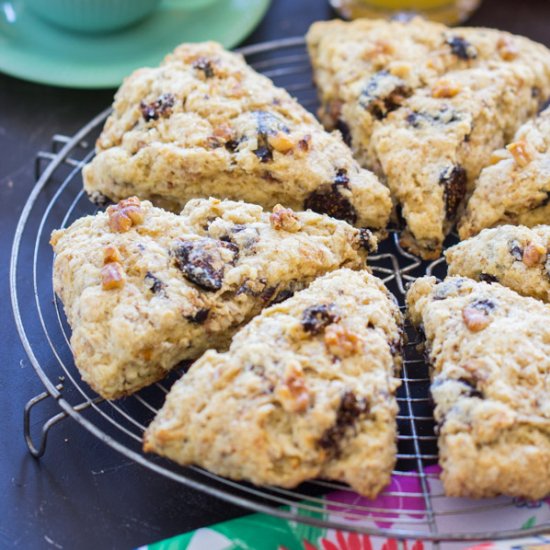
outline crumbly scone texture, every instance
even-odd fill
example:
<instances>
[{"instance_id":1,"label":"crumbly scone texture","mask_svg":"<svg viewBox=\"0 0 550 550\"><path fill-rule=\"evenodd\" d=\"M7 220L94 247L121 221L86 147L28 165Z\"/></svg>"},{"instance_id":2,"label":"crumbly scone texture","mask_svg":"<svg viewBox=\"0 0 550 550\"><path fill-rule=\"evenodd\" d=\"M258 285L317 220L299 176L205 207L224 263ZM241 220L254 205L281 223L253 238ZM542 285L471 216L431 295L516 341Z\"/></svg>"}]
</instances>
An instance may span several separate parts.
<instances>
[{"instance_id":1,"label":"crumbly scone texture","mask_svg":"<svg viewBox=\"0 0 550 550\"><path fill-rule=\"evenodd\" d=\"M449 28L440 24L417 19L407 22L362 19L351 22L334 21L314 23L308 34L307 41L322 104L321 117L327 128L341 128L361 164L375 171L389 187L406 223L402 241L410 250L427 258L438 258L445 237L463 208L463 200L472 190L474 181L494 150L508 142L521 124L536 113L542 103L550 94L550 50L525 38L496 30L481 28Z\"/></svg>"},{"instance_id":2,"label":"crumbly scone texture","mask_svg":"<svg viewBox=\"0 0 550 550\"><path fill-rule=\"evenodd\" d=\"M503 225L495 228L484 229L476 236L461 242L445 251L449 275L467 277L478 281L497 282L525 296L529 296L550 303L550 226L542 225L531 228L523 226Z\"/></svg>"},{"instance_id":3,"label":"crumbly scone texture","mask_svg":"<svg viewBox=\"0 0 550 550\"><path fill-rule=\"evenodd\" d=\"M167 457L183 465L196 464L224 476L257 484L293 487L306 480L318 477L346 482L363 495L374 498L389 482L396 455L396 414L398 409L394 393L400 382L396 377L401 366L402 316L396 303L381 281L367 272L343 269L322 277L288 300L265 310L235 336L228 353L207 351L172 388L163 407L145 433L144 449Z\"/></svg>"},{"instance_id":4,"label":"crumbly scone texture","mask_svg":"<svg viewBox=\"0 0 550 550\"><path fill-rule=\"evenodd\" d=\"M233 333L269 304L283 300L321 275L344 266L353 269L364 269L366 256L365 245L373 249L376 243L366 232L324 215L308 212L295 213L280 208L270 215L257 205L214 199L195 199L188 203L181 215L169 213L144 201L139 205L141 221L122 231L112 229L113 223L121 223L119 206L111 207L112 211L82 218L65 230L54 231L51 240L56 255L53 274L55 291L62 301L72 330L71 345L75 360L84 380L105 398L111 399L129 394L161 378L181 361L199 357L207 348L226 349Z\"/></svg>"},{"instance_id":5,"label":"crumbly scone texture","mask_svg":"<svg viewBox=\"0 0 550 550\"><path fill-rule=\"evenodd\" d=\"M495 151L491 157L491 164L482 170L459 226L460 238L464 239L477 234L483 229L504 224L524 225L529 227L550 223L550 108L546 108L534 119L526 123L518 130L513 139L505 148Z\"/></svg>"},{"instance_id":6,"label":"crumbly scone texture","mask_svg":"<svg viewBox=\"0 0 550 550\"><path fill-rule=\"evenodd\" d=\"M434 278L426 277L414 282L407 295L410 319L425 332L427 352L433 371L431 390L435 405L435 417L439 427L439 451L444 489L448 496L482 498L501 494L532 499L541 499L550 493L550 322L550 306L532 298L524 297L496 283L490 284L453 276L438 284Z\"/></svg>"},{"instance_id":7,"label":"crumbly scone texture","mask_svg":"<svg viewBox=\"0 0 550 550\"><path fill-rule=\"evenodd\" d=\"M103 196L116 200L135 195L176 212L191 198L212 196L245 201L271 208L279 203L297 210L310 209L342 219L361 227L383 229L387 224L391 209L389 193L373 173L359 167L338 133L328 134L311 114L286 92L248 66L241 55L225 51L218 43L182 44L156 68L141 68L127 78L116 95L113 110L96 145L97 156L83 169L85 189L93 200L101 200Z\"/></svg>"}]
</instances>

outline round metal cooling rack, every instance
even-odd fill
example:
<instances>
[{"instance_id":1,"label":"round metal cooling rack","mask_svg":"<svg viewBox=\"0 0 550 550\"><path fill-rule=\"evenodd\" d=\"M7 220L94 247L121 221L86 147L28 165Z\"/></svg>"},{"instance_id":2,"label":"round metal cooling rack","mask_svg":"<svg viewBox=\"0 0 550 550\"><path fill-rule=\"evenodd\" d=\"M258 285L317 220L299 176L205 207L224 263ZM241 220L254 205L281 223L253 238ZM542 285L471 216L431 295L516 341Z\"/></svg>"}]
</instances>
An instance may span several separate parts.
<instances>
[{"instance_id":1,"label":"round metal cooling rack","mask_svg":"<svg viewBox=\"0 0 550 550\"><path fill-rule=\"evenodd\" d=\"M446 498L438 478L436 439L429 392L429 371L416 349L417 338L413 330L407 326L409 342L406 346L401 388L398 393L399 425L398 461L391 486L375 501L369 501L354 494L346 485L320 480L306 483L292 491L274 487L262 488L225 479L197 467L182 468L163 459L143 454L141 450L142 433L162 404L172 382L178 377L178 373L126 399L113 402L103 400L82 382L73 362L69 344L70 331L61 307L52 290L52 252L48 242L51 231L68 225L81 216L94 213L95 209L82 190L81 168L93 157L93 145L108 114L109 109L99 115L72 137L53 136L52 152L39 153L36 163L36 183L23 210L16 232L11 259L10 288L16 325L27 354L46 391L30 400L25 407L24 434L32 456L39 457L45 452L48 433L52 426L70 417L111 447L144 466L177 482L249 509L316 526L398 538L421 539L435 542L498 539L539 534L550 531L550 523L522 530L509 530L494 521L494 512L523 504L506 497L482 501ZM251 65L296 96L305 107L313 111L318 106L310 66L302 37L251 46L241 50ZM377 255L368 259L374 273L381 277L403 305L405 284L426 273L445 274L443 260L426 264L399 247L396 231L392 231ZM36 444L31 435L31 410L46 398L54 399L61 411L43 424ZM487 532L471 532L472 518L478 524L485 514L493 514Z\"/></svg>"}]
</instances>

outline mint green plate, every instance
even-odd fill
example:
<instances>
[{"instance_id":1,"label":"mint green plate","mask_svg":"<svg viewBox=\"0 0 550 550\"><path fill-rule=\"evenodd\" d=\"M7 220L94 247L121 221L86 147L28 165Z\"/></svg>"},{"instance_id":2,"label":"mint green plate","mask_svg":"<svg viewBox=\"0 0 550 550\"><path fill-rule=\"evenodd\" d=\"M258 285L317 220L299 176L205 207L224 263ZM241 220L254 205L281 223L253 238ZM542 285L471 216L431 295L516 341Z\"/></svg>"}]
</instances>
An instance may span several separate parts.
<instances>
[{"instance_id":1,"label":"mint green plate","mask_svg":"<svg viewBox=\"0 0 550 550\"><path fill-rule=\"evenodd\" d=\"M216 40L228 48L236 45L251 32L261 19L269 6L270 0L163 0L159 9L147 19L131 27L113 33L94 35L69 32L44 22L26 9L22 0L0 1L0 71L23 79L46 84L77 88L104 88L117 87L128 74L138 67L157 65L164 56L180 43L208 40Z\"/></svg>"}]
</instances>

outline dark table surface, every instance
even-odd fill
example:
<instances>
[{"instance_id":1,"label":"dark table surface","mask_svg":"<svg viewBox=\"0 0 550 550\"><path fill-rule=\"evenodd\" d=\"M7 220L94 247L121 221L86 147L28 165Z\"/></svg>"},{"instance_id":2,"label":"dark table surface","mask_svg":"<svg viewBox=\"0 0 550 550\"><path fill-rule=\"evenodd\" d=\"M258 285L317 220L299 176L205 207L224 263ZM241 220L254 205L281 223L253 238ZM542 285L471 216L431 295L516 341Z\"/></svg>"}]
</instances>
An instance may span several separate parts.
<instances>
[{"instance_id":1,"label":"dark table surface","mask_svg":"<svg viewBox=\"0 0 550 550\"><path fill-rule=\"evenodd\" d=\"M8 263L15 224L33 184L33 160L38 150L48 150L53 133L70 135L111 102L113 90L95 91L78 91L39 85L0 75L0 295L4 297L0 304L0 404L2 412L0 435L0 548L131 548L244 514L243 510L173 483L131 462L100 442L70 419L53 428L46 453L38 462L28 454L22 435L23 408L26 401L43 390L20 344L13 322L8 285ZM471 24L497 27L525 35L550 45L550 3L546 0L485 0L483 6L471 20ZM304 34L311 22L334 16L325 0L274 0L266 17L246 43ZM55 411L55 403L40 405L33 420L38 426Z\"/></svg>"}]
</instances>

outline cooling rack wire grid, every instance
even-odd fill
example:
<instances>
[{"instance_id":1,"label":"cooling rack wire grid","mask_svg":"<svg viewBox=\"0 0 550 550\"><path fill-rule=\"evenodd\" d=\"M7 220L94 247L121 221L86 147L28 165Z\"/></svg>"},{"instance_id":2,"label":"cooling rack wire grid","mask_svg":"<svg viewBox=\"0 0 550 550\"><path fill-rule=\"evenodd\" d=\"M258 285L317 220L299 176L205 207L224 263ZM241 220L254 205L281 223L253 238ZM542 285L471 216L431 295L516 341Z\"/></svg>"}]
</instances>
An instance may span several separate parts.
<instances>
[{"instance_id":1,"label":"cooling rack wire grid","mask_svg":"<svg viewBox=\"0 0 550 550\"><path fill-rule=\"evenodd\" d=\"M174 481L249 509L316 526L375 535L432 541L436 547L440 541L492 540L539 534L550 531L550 522L528 529L511 529L501 525L483 532L471 530L487 514L488 525L495 525L493 516L527 503L504 497L483 501L446 498L438 478L436 439L429 392L429 371L417 348L418 338L413 329L408 327L401 387L398 393L399 411L398 461L391 485L376 501L359 498L344 484L318 480L306 483L294 490L273 487L263 488L225 479L197 467L182 468L158 457L143 454L141 450L142 433L164 401L165 396L178 373L123 400L109 402L98 397L81 379L73 363L69 345L69 329L59 301L53 292L51 277L53 256L48 241L51 230L68 225L81 216L94 213L96 207L89 202L82 189L81 167L93 157L93 145L109 112L105 110L71 137L54 135L51 152L40 152L36 159L36 183L23 210L16 232L11 260L10 287L16 325L26 352L46 391L29 400L24 410L24 435L31 454L38 458L44 453L50 428L71 417L105 443L140 464ZM317 99L303 37L249 46L241 50L253 67L284 87L314 113L317 107ZM423 262L400 247L396 230L391 230L390 237L383 242L378 254L369 258L370 267L386 284L403 305L406 284L427 273L443 277L446 268L442 259L429 263ZM31 423L31 410L45 400L56 401L56 412L38 429Z\"/></svg>"}]
</instances>

